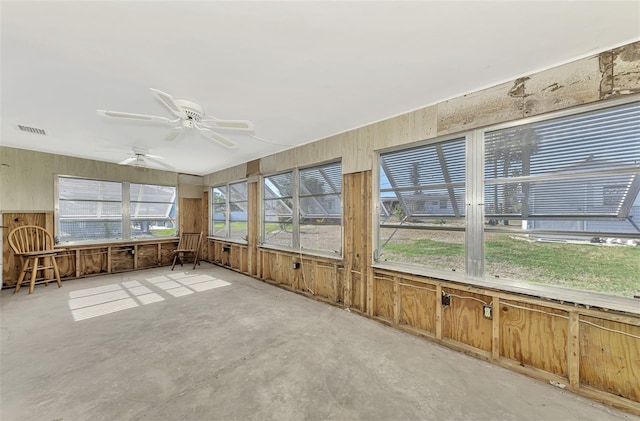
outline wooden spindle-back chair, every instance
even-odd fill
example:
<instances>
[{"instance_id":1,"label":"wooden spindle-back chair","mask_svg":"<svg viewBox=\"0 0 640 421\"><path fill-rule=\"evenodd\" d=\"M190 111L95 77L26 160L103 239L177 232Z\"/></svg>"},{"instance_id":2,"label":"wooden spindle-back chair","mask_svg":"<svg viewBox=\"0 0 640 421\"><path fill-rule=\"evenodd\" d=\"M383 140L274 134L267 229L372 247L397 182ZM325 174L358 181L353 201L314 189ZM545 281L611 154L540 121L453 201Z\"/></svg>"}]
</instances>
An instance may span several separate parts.
<instances>
[{"instance_id":1,"label":"wooden spindle-back chair","mask_svg":"<svg viewBox=\"0 0 640 421\"><path fill-rule=\"evenodd\" d=\"M15 254L24 260L19 278L17 282L15 292L18 292L27 272L31 273L29 288L29 294L33 293L38 271L42 271L45 284L46 286L51 279L47 276L49 270L53 270L58 286L61 287L61 282L58 267L55 259L54 240L50 233L41 227L33 225L25 225L13 229L8 235L9 244Z\"/></svg>"}]
</instances>

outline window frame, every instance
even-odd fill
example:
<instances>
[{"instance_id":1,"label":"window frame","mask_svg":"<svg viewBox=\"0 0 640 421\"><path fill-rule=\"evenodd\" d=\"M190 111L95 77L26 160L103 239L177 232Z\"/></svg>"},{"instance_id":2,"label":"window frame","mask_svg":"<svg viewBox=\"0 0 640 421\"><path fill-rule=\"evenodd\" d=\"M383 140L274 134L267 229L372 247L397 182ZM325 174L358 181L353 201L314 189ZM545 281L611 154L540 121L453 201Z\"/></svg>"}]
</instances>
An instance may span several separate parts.
<instances>
[{"instance_id":1,"label":"window frame","mask_svg":"<svg viewBox=\"0 0 640 421\"><path fill-rule=\"evenodd\" d=\"M490 125L376 151L373 173L375 190L373 246L373 267L392 270L416 275L433 277L447 281L459 282L479 287L500 290L592 306L597 306L626 312L639 313L637 299L586 290L569 289L553 285L534 284L525 281L502 278L497 280L487 277L484 268L485 251L484 242L485 227L484 198L485 133L524 126L536 123L593 112L640 102L638 94L551 112L508 122ZM379 172L381 155L389 152L427 145L466 135L466 164L465 203L466 209L465 250L466 274L430 268L420 265L378 261L379 233L381 215L380 192L380 176Z\"/></svg>"},{"instance_id":2,"label":"window frame","mask_svg":"<svg viewBox=\"0 0 640 421\"><path fill-rule=\"evenodd\" d=\"M131 201L130 194L130 188L131 184L169 187L175 188L175 196L173 206L175 206L175 220L179 221L179 194L177 185L161 184L155 184L133 181L104 179L63 174L54 174L54 223L55 241L56 245L70 245L83 244L146 241L152 240L158 237L146 237L140 238L132 237L131 226L131 210L132 202L137 203L166 203L164 202L140 201ZM121 189L121 201L105 201L113 203L121 203L121 209L122 238L77 240L60 242L60 223L62 218L60 212L60 189L59 184L61 178L102 182L115 183L119 184ZM169 237L163 237L161 238L172 239L180 237L177 225L176 227L176 235Z\"/></svg>"},{"instance_id":3,"label":"window frame","mask_svg":"<svg viewBox=\"0 0 640 421\"><path fill-rule=\"evenodd\" d=\"M314 255L333 258L343 258L344 250L344 202L343 185L342 160L332 160L312 165L297 167L286 170L262 175L260 180L259 207L259 229L260 235L258 243L259 247L268 249L292 251L309 255ZM309 170L329 166L335 164L340 164L340 189L339 193L340 199L340 244L339 251L317 250L302 247L300 241L300 228L301 224L300 203L300 173ZM274 200L283 200L282 198L291 199L292 204L291 211L292 219L291 223L292 227L292 242L291 246L286 246L265 242L266 233L265 227L266 223L265 218L265 201ZM291 173L292 183L292 195L279 198L270 199L266 198L264 192L266 179L272 177ZM315 197L315 195L305 194L302 198L308 198ZM332 195L335 193L328 193L322 195Z\"/></svg>"},{"instance_id":4,"label":"window frame","mask_svg":"<svg viewBox=\"0 0 640 421\"><path fill-rule=\"evenodd\" d=\"M209 191L209 237L216 239L242 244L248 244L248 227L250 216L247 209L247 217L246 221L247 227L247 231L244 238L231 237L231 209L231 205L235 203L247 203L247 208L249 205L249 193L248 195L249 184L248 179L243 179L210 186ZM225 192L225 225L224 236L214 233L214 225L216 221L214 218L215 212L215 205L214 200L215 196L213 193L214 189L219 189L224 188ZM231 201L231 186L238 184L245 184L246 188L247 196L245 201Z\"/></svg>"}]
</instances>

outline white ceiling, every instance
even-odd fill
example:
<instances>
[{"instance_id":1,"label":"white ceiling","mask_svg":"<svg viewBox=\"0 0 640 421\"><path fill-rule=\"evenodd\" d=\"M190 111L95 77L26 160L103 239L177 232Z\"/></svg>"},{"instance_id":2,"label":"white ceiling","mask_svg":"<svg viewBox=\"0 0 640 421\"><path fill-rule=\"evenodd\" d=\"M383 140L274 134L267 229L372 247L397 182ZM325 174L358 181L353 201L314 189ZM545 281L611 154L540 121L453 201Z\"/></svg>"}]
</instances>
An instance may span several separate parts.
<instances>
[{"instance_id":1,"label":"white ceiling","mask_svg":"<svg viewBox=\"0 0 640 421\"><path fill-rule=\"evenodd\" d=\"M283 145L303 144L402 113L640 39L640 1L511 1L337 2L216 2L125 1L1 2L1 145L115 162L123 161L133 146L145 146L183 173L202 175L292 147ZM200 103L210 115L224 119L249 119L255 124L255 135L271 144L246 136L230 136L241 145L235 150L223 149L194 132L172 143L162 140L171 129L164 125L136 122L105 121L94 110L103 109L173 117L148 89L153 88ZM19 124L45 129L47 136L25 133L16 129Z\"/></svg>"}]
</instances>

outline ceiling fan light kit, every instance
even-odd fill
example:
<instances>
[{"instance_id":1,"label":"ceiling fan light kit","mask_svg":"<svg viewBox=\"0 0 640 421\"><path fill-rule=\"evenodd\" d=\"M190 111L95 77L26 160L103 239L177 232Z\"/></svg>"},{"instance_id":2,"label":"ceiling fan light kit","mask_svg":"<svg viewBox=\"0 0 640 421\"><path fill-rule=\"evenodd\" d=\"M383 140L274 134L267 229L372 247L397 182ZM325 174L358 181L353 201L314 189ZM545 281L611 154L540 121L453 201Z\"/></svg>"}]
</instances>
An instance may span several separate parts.
<instances>
[{"instance_id":1,"label":"ceiling fan light kit","mask_svg":"<svg viewBox=\"0 0 640 421\"><path fill-rule=\"evenodd\" d=\"M156 89L150 89L172 114L177 118L172 120L166 117L105 110L96 110L101 117L126 120L151 121L172 124L180 122L179 126L173 128L164 141L174 141L186 130L196 130L207 139L227 148L232 149L237 147L236 143L227 137L219 133L218 130L228 131L237 133L254 134L254 125L249 120L223 120L206 115L202 106L192 101L184 99L174 99L171 95ZM148 160L149 154L142 153ZM135 161L124 160L130 163Z\"/></svg>"}]
</instances>

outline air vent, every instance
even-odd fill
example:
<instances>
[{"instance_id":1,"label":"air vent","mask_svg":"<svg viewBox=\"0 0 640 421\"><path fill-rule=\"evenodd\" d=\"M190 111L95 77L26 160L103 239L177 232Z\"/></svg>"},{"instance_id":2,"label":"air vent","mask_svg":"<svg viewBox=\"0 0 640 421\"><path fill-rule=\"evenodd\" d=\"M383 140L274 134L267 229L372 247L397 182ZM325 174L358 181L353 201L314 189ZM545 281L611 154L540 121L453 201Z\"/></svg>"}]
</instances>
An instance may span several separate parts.
<instances>
[{"instance_id":1,"label":"air vent","mask_svg":"<svg viewBox=\"0 0 640 421\"><path fill-rule=\"evenodd\" d=\"M17 127L22 131L35 134L46 135L46 134L45 130L28 126L18 125Z\"/></svg>"}]
</instances>

